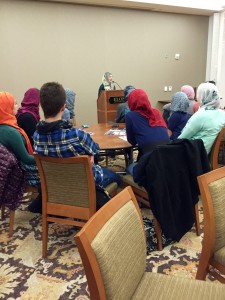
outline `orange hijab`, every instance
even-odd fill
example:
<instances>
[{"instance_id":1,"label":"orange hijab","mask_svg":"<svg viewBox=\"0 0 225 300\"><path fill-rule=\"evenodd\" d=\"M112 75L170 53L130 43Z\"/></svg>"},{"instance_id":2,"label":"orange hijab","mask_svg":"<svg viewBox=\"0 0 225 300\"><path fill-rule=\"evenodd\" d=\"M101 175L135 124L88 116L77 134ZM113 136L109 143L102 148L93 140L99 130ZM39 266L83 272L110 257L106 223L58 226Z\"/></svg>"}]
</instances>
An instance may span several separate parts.
<instances>
[{"instance_id":1,"label":"orange hijab","mask_svg":"<svg viewBox=\"0 0 225 300\"><path fill-rule=\"evenodd\" d=\"M33 150L31 144L27 135L23 129L18 126L16 117L13 114L14 105L15 101L14 96L7 92L0 92L0 124L5 124L13 127L17 129L24 137L26 141L26 146L29 154L33 155Z\"/></svg>"}]
</instances>

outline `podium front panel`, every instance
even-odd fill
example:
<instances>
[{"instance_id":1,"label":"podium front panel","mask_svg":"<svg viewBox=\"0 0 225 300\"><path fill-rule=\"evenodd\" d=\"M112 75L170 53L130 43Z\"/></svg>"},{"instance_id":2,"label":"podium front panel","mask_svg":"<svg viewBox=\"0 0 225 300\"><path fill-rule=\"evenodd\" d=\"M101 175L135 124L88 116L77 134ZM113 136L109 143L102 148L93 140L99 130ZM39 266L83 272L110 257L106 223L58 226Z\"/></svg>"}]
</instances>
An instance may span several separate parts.
<instances>
[{"instance_id":1,"label":"podium front panel","mask_svg":"<svg viewBox=\"0 0 225 300\"><path fill-rule=\"evenodd\" d=\"M124 91L122 90L115 90L111 91L102 91L97 101L97 102L98 123L107 123L110 121L114 122L116 117L117 107L120 103L124 103Z\"/></svg>"}]
</instances>

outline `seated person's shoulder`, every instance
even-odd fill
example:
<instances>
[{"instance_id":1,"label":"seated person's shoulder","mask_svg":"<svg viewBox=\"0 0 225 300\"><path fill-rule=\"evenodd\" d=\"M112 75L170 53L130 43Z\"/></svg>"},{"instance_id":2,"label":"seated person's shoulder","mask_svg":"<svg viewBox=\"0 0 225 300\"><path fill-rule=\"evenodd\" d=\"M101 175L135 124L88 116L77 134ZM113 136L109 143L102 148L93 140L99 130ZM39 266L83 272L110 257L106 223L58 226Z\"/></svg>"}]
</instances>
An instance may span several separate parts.
<instances>
[{"instance_id":1,"label":"seated person's shoulder","mask_svg":"<svg viewBox=\"0 0 225 300\"><path fill-rule=\"evenodd\" d=\"M11 126L3 124L1 126L0 124L0 129L3 133L3 131L6 132L19 135L19 131L15 128Z\"/></svg>"}]
</instances>

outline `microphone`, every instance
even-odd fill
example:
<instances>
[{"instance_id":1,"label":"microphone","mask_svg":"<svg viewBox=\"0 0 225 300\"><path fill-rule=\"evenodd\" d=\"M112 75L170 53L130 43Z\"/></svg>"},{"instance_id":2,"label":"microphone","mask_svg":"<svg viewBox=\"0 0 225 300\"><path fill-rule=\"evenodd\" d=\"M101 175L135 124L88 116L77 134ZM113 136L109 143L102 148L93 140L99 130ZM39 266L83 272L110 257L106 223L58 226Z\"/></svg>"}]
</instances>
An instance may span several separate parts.
<instances>
[{"instance_id":1,"label":"microphone","mask_svg":"<svg viewBox=\"0 0 225 300\"><path fill-rule=\"evenodd\" d=\"M119 84L117 82L113 81L111 82L114 83L122 90L123 90Z\"/></svg>"}]
</instances>

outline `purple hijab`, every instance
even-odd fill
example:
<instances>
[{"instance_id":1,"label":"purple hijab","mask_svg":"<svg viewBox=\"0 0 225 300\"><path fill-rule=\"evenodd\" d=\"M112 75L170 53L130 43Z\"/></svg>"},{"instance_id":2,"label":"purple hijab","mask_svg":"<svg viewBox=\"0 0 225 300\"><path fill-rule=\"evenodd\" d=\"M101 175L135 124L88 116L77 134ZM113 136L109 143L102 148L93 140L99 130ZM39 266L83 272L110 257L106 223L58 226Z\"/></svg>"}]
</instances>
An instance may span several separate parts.
<instances>
[{"instance_id":1,"label":"purple hijab","mask_svg":"<svg viewBox=\"0 0 225 300\"><path fill-rule=\"evenodd\" d=\"M40 96L39 90L35 88L31 88L27 90L21 103L21 106L18 111L16 116L17 118L22 114L28 112L33 115L33 116L37 122L40 120L39 110Z\"/></svg>"}]
</instances>

